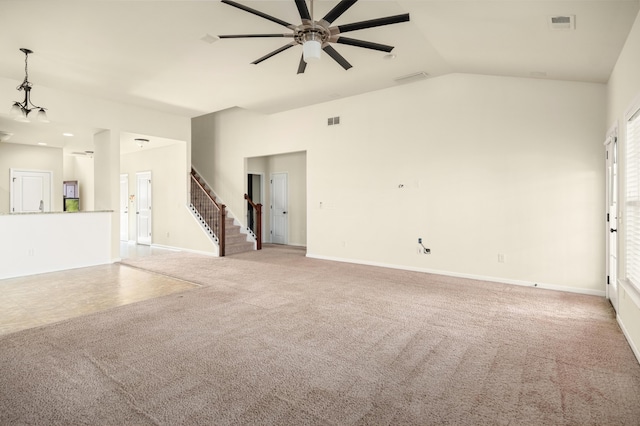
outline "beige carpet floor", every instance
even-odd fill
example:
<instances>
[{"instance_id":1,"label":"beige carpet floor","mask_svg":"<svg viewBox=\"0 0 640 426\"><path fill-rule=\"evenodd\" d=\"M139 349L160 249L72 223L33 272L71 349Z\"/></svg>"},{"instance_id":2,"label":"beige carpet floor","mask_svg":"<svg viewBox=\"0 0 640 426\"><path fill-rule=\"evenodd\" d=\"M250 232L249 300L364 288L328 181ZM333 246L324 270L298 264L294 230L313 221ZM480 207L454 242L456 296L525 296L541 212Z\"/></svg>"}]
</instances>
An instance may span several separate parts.
<instances>
[{"instance_id":1,"label":"beige carpet floor","mask_svg":"<svg viewBox=\"0 0 640 426\"><path fill-rule=\"evenodd\" d=\"M368 425L492 424L509 425L640 425L640 367L616 323L612 309L604 298L304 258L304 250L269 246L264 250L219 259L179 252L128 261L130 265L201 284L202 287L0 337L0 425L42 424L47 425L146 425Z\"/></svg>"}]
</instances>

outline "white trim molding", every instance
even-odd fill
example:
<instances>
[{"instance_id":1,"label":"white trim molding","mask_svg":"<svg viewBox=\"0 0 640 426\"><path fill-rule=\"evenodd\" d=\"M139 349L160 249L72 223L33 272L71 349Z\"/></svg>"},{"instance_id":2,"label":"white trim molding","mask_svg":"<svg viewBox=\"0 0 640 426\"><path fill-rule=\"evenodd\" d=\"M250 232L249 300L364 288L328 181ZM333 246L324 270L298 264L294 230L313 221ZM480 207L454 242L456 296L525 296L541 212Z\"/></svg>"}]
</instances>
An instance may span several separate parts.
<instances>
[{"instance_id":1,"label":"white trim molding","mask_svg":"<svg viewBox=\"0 0 640 426\"><path fill-rule=\"evenodd\" d=\"M220 257L214 252L209 252L178 247L163 245L153 243L155 244L151 244L151 247L160 249L169 250L175 252L186 252L203 255L211 257Z\"/></svg>"},{"instance_id":2,"label":"white trim molding","mask_svg":"<svg viewBox=\"0 0 640 426\"><path fill-rule=\"evenodd\" d=\"M425 273L461 278L465 278L498 283L545 289L573 293L605 297L606 295L605 290L596 290L562 286L552 284L509 279L504 278L469 274L438 270L382 263L376 262L317 255L307 253L307 257L316 259L372 266Z\"/></svg>"}]
</instances>

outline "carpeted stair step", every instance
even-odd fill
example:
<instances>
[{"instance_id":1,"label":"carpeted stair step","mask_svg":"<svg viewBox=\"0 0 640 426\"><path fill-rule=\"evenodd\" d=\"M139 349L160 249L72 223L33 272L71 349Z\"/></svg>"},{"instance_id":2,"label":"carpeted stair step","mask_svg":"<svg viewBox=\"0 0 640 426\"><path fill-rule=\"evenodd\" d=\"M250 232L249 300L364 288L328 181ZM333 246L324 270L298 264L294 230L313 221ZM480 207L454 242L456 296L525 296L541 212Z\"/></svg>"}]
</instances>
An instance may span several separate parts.
<instances>
[{"instance_id":1,"label":"carpeted stair step","mask_svg":"<svg viewBox=\"0 0 640 426\"><path fill-rule=\"evenodd\" d=\"M238 232L238 233L227 234L225 235L226 239L226 242L227 246L233 244L247 242L246 234L243 234Z\"/></svg>"},{"instance_id":2,"label":"carpeted stair step","mask_svg":"<svg viewBox=\"0 0 640 426\"><path fill-rule=\"evenodd\" d=\"M225 246L225 255L231 255L245 252L252 251L254 246L252 242L247 241L230 244L228 240Z\"/></svg>"},{"instance_id":3,"label":"carpeted stair step","mask_svg":"<svg viewBox=\"0 0 640 426\"><path fill-rule=\"evenodd\" d=\"M247 235L240 232L241 227L233 224L233 219L227 218L225 230L225 255L230 255L254 250L254 246L253 242L247 240Z\"/></svg>"}]
</instances>

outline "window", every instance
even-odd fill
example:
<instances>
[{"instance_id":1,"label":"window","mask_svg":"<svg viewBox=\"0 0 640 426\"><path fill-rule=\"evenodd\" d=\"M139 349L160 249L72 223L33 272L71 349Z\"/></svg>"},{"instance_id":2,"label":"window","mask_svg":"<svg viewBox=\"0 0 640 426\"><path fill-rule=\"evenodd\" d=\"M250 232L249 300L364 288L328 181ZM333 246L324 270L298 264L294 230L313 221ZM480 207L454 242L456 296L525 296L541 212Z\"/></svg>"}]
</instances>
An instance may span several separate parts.
<instances>
[{"instance_id":1,"label":"window","mask_svg":"<svg viewBox=\"0 0 640 426\"><path fill-rule=\"evenodd\" d=\"M636 288L640 290L640 107L638 107L627 121L626 134L626 171L625 175L626 191L625 211L626 263L626 277Z\"/></svg>"}]
</instances>

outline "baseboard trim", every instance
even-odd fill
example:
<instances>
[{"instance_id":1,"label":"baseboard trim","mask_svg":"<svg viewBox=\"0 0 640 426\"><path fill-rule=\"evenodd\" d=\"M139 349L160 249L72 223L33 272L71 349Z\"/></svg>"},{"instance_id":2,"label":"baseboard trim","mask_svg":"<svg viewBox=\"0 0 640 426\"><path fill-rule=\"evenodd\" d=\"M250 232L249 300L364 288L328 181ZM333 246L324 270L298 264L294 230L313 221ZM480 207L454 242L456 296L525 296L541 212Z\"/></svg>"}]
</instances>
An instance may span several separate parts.
<instances>
[{"instance_id":1,"label":"baseboard trim","mask_svg":"<svg viewBox=\"0 0 640 426\"><path fill-rule=\"evenodd\" d=\"M634 343L630 335L621 319L619 315L616 315L616 318L617 322L621 329L631 349L639 363L640 363L640 350Z\"/></svg>"},{"instance_id":2,"label":"baseboard trim","mask_svg":"<svg viewBox=\"0 0 640 426\"><path fill-rule=\"evenodd\" d=\"M605 291L561 286L553 284L525 281L478 275L461 273L423 268L399 265L368 261L335 257L318 255L307 253L307 257L316 259L380 267L441 275L447 276L508 284L529 287L589 295L605 297Z\"/></svg>"},{"instance_id":3,"label":"baseboard trim","mask_svg":"<svg viewBox=\"0 0 640 426\"><path fill-rule=\"evenodd\" d=\"M156 248L168 250L176 252L187 252L191 253L204 255L212 257L218 257L217 253L190 249L178 247L164 245L158 244L152 244L151 246L152 248Z\"/></svg>"}]
</instances>

